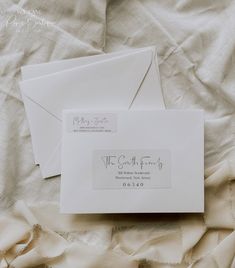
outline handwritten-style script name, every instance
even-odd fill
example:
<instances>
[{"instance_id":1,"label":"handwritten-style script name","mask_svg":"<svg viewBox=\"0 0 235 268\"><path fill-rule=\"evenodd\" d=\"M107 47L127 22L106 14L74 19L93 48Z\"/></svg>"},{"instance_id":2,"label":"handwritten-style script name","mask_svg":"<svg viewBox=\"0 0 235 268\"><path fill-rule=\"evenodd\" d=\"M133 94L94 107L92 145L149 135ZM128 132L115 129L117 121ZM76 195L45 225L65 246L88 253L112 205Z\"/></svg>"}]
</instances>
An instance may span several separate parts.
<instances>
[{"instance_id":1,"label":"handwritten-style script name","mask_svg":"<svg viewBox=\"0 0 235 268\"><path fill-rule=\"evenodd\" d=\"M148 155L138 156L138 157L134 155L135 156L128 157L124 154L119 154L121 155L105 155L101 157L101 159L106 169L116 166L117 168L121 170L125 168L132 167L139 167L142 171L146 166L146 168L150 166L155 166L157 167L159 171L163 169L163 163L160 157L159 157L155 159L152 157Z\"/></svg>"},{"instance_id":2,"label":"handwritten-style script name","mask_svg":"<svg viewBox=\"0 0 235 268\"><path fill-rule=\"evenodd\" d=\"M73 119L73 124L74 126L78 126L82 127L82 126L86 127L91 126L97 126L107 124L109 122L108 118L104 116L100 117L96 116L90 118L83 116L75 116Z\"/></svg>"}]
</instances>

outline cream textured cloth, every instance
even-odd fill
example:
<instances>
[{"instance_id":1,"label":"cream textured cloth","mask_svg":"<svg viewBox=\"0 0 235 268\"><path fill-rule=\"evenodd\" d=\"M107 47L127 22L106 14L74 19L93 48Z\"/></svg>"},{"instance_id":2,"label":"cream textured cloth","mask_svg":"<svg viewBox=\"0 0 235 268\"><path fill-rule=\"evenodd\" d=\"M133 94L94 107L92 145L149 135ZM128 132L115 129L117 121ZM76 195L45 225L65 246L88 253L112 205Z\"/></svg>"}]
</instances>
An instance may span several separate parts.
<instances>
[{"instance_id":1,"label":"cream textured cloth","mask_svg":"<svg viewBox=\"0 0 235 268\"><path fill-rule=\"evenodd\" d=\"M0 267L13 267L17 268L30 267L114 268L118 267L135 268L167 268L171 267L216 268L235 267L235 95L235 0L114 0L110 1L100 0L1 0L0 5L0 211ZM136 47L155 45L158 53L162 86L166 107L179 109L200 108L205 110L205 215L190 214L121 215L104 215L76 216L60 215L58 211L59 187L60 179L41 180L39 168L34 165L30 135L18 84L22 65L115 51Z\"/></svg>"}]
</instances>

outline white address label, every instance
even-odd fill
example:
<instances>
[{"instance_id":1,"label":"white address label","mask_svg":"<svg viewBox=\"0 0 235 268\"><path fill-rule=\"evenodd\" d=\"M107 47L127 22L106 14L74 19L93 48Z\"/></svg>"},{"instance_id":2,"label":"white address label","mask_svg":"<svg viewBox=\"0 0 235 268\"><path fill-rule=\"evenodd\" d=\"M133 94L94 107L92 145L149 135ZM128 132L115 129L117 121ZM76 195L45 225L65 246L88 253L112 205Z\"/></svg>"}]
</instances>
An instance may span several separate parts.
<instances>
[{"instance_id":1,"label":"white address label","mask_svg":"<svg viewBox=\"0 0 235 268\"><path fill-rule=\"evenodd\" d=\"M93 187L96 189L139 189L162 188L167 188L171 187L171 156L169 150L98 150L93 152Z\"/></svg>"},{"instance_id":2,"label":"white address label","mask_svg":"<svg viewBox=\"0 0 235 268\"><path fill-rule=\"evenodd\" d=\"M67 128L68 132L116 132L117 130L117 118L116 114L108 113L77 113L75 114L69 114L68 117L67 124Z\"/></svg>"}]
</instances>

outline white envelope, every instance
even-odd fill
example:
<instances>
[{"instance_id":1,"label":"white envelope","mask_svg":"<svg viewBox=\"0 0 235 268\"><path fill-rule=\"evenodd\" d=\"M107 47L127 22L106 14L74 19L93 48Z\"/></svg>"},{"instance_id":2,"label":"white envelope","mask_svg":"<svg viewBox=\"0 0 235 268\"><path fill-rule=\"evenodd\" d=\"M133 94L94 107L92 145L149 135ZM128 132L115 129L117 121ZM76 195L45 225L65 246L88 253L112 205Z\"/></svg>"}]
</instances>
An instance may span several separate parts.
<instances>
[{"instance_id":1,"label":"white envelope","mask_svg":"<svg viewBox=\"0 0 235 268\"><path fill-rule=\"evenodd\" d=\"M60 174L61 125L62 110L75 108L114 109L160 109L164 108L164 104L160 84L159 74L155 49L151 47L116 56L105 55L109 58L97 62L97 56L93 63L38 78L22 81L20 85L22 96L25 106L32 138L33 148L37 161L40 165L43 178L54 176Z\"/></svg>"},{"instance_id":2,"label":"white envelope","mask_svg":"<svg viewBox=\"0 0 235 268\"><path fill-rule=\"evenodd\" d=\"M198 110L126 111L72 111L64 111L63 122L62 156L61 199L61 213L94 213L181 212L204 212L204 125L203 112Z\"/></svg>"}]
</instances>

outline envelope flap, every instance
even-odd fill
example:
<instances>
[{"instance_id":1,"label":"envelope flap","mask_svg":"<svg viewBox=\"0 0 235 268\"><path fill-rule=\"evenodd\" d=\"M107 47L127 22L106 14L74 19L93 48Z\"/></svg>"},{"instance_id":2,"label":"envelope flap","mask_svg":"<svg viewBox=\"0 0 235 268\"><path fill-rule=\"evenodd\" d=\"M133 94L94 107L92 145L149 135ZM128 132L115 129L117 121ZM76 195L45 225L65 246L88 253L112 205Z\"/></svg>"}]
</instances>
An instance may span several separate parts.
<instances>
[{"instance_id":1,"label":"envelope flap","mask_svg":"<svg viewBox=\"0 0 235 268\"><path fill-rule=\"evenodd\" d=\"M54 116L61 120L62 112L63 109L81 108L92 108L97 109L104 108L111 109L116 108L121 109L125 109L129 107L135 97L142 82L152 62L153 52L153 48L148 48L143 50L100 62L76 68L36 79L27 80L20 83L23 94Z\"/></svg>"}]
</instances>

